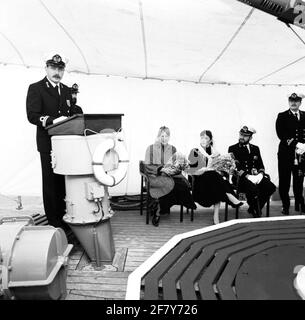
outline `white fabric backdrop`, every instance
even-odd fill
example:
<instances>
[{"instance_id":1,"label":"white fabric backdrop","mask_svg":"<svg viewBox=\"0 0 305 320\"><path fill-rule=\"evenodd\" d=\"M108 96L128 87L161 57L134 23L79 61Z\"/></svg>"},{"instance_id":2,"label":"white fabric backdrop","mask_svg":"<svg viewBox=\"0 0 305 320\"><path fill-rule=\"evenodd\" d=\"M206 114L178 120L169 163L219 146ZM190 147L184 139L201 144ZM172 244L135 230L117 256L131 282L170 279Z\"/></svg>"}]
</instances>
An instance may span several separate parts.
<instances>
[{"instance_id":1,"label":"white fabric backdrop","mask_svg":"<svg viewBox=\"0 0 305 320\"><path fill-rule=\"evenodd\" d=\"M287 93L302 91L305 67L304 44L285 25L266 13L255 10L221 58L202 78L203 82L250 84L292 62L292 65L257 83L289 85L290 86L216 85L172 81L144 80L141 77L183 80L196 82L222 51L249 13L252 8L235 0L26 0L2 0L0 14L0 71L1 101L0 134L0 194L41 195L40 163L35 144L35 127L27 122L25 110L25 101L28 85L44 77L43 55L51 50L66 55L69 61L63 83L71 85L76 81L80 86L79 103L86 113L125 113L123 124L126 134L131 161L128 177L119 186L112 189L112 194L139 193L138 161L143 158L146 146L154 141L158 128L162 125L170 126L172 134L171 142L181 151L185 153L198 144L199 131L210 128L215 135L216 145L220 152L226 152L229 145L237 141L239 127L245 124L254 126L257 130L253 143L260 145L266 168L277 185L277 139L274 126L277 113L287 108ZM301 37L305 38L305 30L293 26ZM143 35L140 9L142 9L144 25ZM145 59L143 36L145 36L146 54ZM296 89L295 84L302 85Z\"/></svg>"},{"instance_id":2,"label":"white fabric backdrop","mask_svg":"<svg viewBox=\"0 0 305 320\"><path fill-rule=\"evenodd\" d=\"M158 129L162 125L169 126L172 134L171 141L181 152L188 153L190 149L198 144L200 130L209 129L213 131L217 149L222 153L226 152L229 145L237 142L239 128L245 124L257 128L257 133L252 142L260 146L267 171L271 174L273 182L277 184L277 149L278 141L275 131L275 121L277 113L287 108L287 93L292 92L298 88L273 86L265 87L214 85L207 85L169 81L126 79L119 77L92 76L65 73L63 84L72 85L75 81L80 85L79 104L86 113L124 113L123 124L126 136L131 161L128 177L119 185L111 190L112 194L138 193L140 186L140 177L138 173L138 161L143 158L147 145L154 142ZM44 77L44 69L29 69L21 67L8 67L0 67L0 79L2 110L0 121L0 148L1 152L0 167L0 194L40 195L41 189L40 163L35 143L35 127L26 120L25 101L28 85Z\"/></svg>"}]
</instances>

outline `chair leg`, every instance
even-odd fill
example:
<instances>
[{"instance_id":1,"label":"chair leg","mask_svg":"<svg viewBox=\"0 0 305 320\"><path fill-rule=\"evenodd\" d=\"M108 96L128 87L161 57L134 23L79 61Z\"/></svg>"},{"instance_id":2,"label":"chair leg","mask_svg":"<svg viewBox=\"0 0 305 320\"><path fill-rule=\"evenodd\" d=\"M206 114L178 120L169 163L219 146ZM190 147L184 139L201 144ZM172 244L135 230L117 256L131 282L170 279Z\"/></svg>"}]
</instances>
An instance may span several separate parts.
<instances>
[{"instance_id":1,"label":"chair leg","mask_svg":"<svg viewBox=\"0 0 305 320\"><path fill-rule=\"evenodd\" d=\"M191 212L191 219L190 219L193 223L194 217L194 210L192 207Z\"/></svg>"},{"instance_id":2,"label":"chair leg","mask_svg":"<svg viewBox=\"0 0 305 320\"><path fill-rule=\"evenodd\" d=\"M140 215L143 215L143 184L144 180L142 175L141 177L141 186L140 201Z\"/></svg>"},{"instance_id":3,"label":"chair leg","mask_svg":"<svg viewBox=\"0 0 305 320\"><path fill-rule=\"evenodd\" d=\"M225 221L228 221L228 204L226 201L225 206Z\"/></svg>"},{"instance_id":4,"label":"chair leg","mask_svg":"<svg viewBox=\"0 0 305 320\"><path fill-rule=\"evenodd\" d=\"M263 216L262 215L260 203L258 197L257 200L257 206L259 217Z\"/></svg>"},{"instance_id":5,"label":"chair leg","mask_svg":"<svg viewBox=\"0 0 305 320\"><path fill-rule=\"evenodd\" d=\"M146 224L149 224L149 217L150 213L149 206L149 199L150 199L149 195L149 191L147 189L147 196L146 211Z\"/></svg>"},{"instance_id":6,"label":"chair leg","mask_svg":"<svg viewBox=\"0 0 305 320\"><path fill-rule=\"evenodd\" d=\"M266 206L266 217L269 217L270 215L270 198L269 196Z\"/></svg>"},{"instance_id":7,"label":"chair leg","mask_svg":"<svg viewBox=\"0 0 305 320\"><path fill-rule=\"evenodd\" d=\"M238 219L239 217L239 208L237 207L235 211L235 219Z\"/></svg>"},{"instance_id":8,"label":"chair leg","mask_svg":"<svg viewBox=\"0 0 305 320\"><path fill-rule=\"evenodd\" d=\"M183 205L181 205L180 208L180 222L183 222Z\"/></svg>"}]
</instances>

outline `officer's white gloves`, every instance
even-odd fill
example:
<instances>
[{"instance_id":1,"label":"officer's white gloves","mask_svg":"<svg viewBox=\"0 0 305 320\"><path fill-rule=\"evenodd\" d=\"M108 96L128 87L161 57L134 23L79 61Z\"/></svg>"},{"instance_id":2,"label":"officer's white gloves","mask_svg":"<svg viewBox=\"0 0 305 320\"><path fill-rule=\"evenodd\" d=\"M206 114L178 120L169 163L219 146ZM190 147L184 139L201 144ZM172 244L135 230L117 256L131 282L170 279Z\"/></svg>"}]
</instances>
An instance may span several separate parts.
<instances>
[{"instance_id":1,"label":"officer's white gloves","mask_svg":"<svg viewBox=\"0 0 305 320\"><path fill-rule=\"evenodd\" d=\"M305 151L305 143L302 143L298 142L296 146L296 153L302 155Z\"/></svg>"},{"instance_id":2,"label":"officer's white gloves","mask_svg":"<svg viewBox=\"0 0 305 320\"><path fill-rule=\"evenodd\" d=\"M247 175L247 179L253 183L254 184L259 184L263 178L263 174L261 173L260 173L256 175Z\"/></svg>"},{"instance_id":3,"label":"officer's white gloves","mask_svg":"<svg viewBox=\"0 0 305 320\"><path fill-rule=\"evenodd\" d=\"M264 174L263 173L259 173L257 176L258 181L257 179L258 182L256 183L259 184L263 178L264 176Z\"/></svg>"},{"instance_id":4,"label":"officer's white gloves","mask_svg":"<svg viewBox=\"0 0 305 320\"><path fill-rule=\"evenodd\" d=\"M256 184L256 176L254 175L247 175L247 179L251 181L252 183Z\"/></svg>"},{"instance_id":5,"label":"officer's white gloves","mask_svg":"<svg viewBox=\"0 0 305 320\"><path fill-rule=\"evenodd\" d=\"M63 116L59 116L61 117L56 118L53 120L53 124L60 122L68 118L69 117Z\"/></svg>"}]
</instances>

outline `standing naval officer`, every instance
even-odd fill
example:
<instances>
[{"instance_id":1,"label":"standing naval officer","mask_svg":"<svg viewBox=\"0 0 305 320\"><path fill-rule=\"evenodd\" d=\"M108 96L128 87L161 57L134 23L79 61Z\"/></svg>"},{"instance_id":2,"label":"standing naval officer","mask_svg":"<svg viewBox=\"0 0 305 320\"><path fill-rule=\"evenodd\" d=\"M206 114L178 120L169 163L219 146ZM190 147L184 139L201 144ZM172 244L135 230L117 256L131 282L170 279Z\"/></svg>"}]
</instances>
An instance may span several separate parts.
<instances>
[{"instance_id":1,"label":"standing naval officer","mask_svg":"<svg viewBox=\"0 0 305 320\"><path fill-rule=\"evenodd\" d=\"M238 186L238 190L245 193L249 207L248 212L255 217L260 217L262 209L271 195L273 194L276 189L275 185L270 180L269 176L265 174L265 170L259 147L250 143L252 136L256 133L255 129L244 126L239 130L239 142L236 144L229 147L228 152L233 154L236 161L237 173L233 180Z\"/></svg>"},{"instance_id":2,"label":"standing naval officer","mask_svg":"<svg viewBox=\"0 0 305 320\"><path fill-rule=\"evenodd\" d=\"M283 204L282 212L285 216L289 214L290 201L289 194L291 179L291 174L293 177L293 190L295 201L295 208L298 212L299 208L304 214L305 210L303 191L303 182L304 178L303 174L300 174L300 158L297 153L297 146L305 142L305 112L299 110L304 96L301 94L293 93L288 97L289 109L283 112L279 113L276 122L276 129L277 135L280 140L278 151L278 162L279 184L279 193Z\"/></svg>"},{"instance_id":3,"label":"standing naval officer","mask_svg":"<svg viewBox=\"0 0 305 320\"><path fill-rule=\"evenodd\" d=\"M60 227L68 231L68 226L63 222L62 218L65 213L65 185L64 176L53 173L51 162L51 139L47 132L46 127L64 119L77 113L82 113L81 107L75 109L70 88L61 83L65 69L65 63L59 54L55 54L47 59L45 68L46 74L45 78L29 86L26 101L26 111L29 122L37 126L36 138L37 148L40 154L42 173L43 198L44 208L49 224L55 227Z\"/></svg>"},{"instance_id":4,"label":"standing naval officer","mask_svg":"<svg viewBox=\"0 0 305 320\"><path fill-rule=\"evenodd\" d=\"M71 98L72 96L71 105L71 110L73 114L82 114L83 112L80 106L77 105L77 95L79 92L79 87L75 82L70 89L71 91Z\"/></svg>"}]
</instances>

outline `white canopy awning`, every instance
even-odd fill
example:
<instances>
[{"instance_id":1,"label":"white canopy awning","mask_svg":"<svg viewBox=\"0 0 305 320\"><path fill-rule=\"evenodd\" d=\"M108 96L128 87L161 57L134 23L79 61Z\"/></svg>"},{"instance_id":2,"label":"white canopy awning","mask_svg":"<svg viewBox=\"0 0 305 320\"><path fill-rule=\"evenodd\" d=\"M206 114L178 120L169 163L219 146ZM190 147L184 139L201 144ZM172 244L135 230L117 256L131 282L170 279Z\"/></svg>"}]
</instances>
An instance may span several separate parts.
<instances>
[{"instance_id":1,"label":"white canopy awning","mask_svg":"<svg viewBox=\"0 0 305 320\"><path fill-rule=\"evenodd\" d=\"M287 26L272 16L257 10L250 13L252 8L235 0L89 0L85 1L75 0L2 0L1 4L0 17L0 63L42 67L44 54L53 51L59 51L69 59L68 71L96 74L146 78L153 78L222 83L273 84L303 84L303 69L305 65L305 46ZM305 30L293 26L300 36L305 40ZM266 76L300 59L300 61L270 76Z\"/></svg>"}]
</instances>

